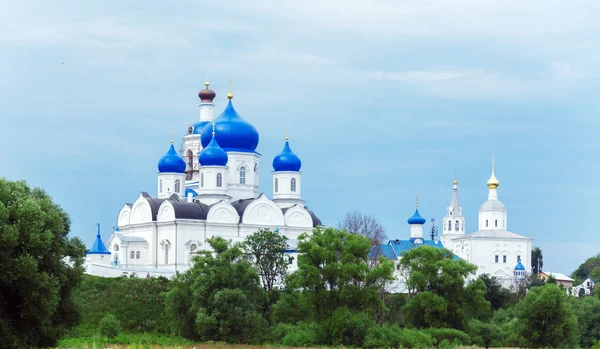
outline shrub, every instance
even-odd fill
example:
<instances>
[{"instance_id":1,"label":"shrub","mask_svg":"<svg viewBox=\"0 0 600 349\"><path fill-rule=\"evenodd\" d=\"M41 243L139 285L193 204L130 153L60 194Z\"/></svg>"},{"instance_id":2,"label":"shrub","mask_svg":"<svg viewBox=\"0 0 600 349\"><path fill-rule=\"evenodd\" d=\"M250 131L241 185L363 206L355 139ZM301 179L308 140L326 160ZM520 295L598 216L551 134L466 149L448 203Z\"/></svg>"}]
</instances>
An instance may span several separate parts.
<instances>
[{"instance_id":1,"label":"shrub","mask_svg":"<svg viewBox=\"0 0 600 349\"><path fill-rule=\"evenodd\" d=\"M468 334L459 330L448 328L431 328L423 330L423 331L431 335L435 340L439 347L444 339L450 343L456 343L460 345L470 345L471 340Z\"/></svg>"},{"instance_id":2,"label":"shrub","mask_svg":"<svg viewBox=\"0 0 600 349\"><path fill-rule=\"evenodd\" d=\"M368 329L374 325L375 323L367 313L357 313L351 312L346 306L335 310L331 317L325 321L322 327L324 331L320 337L318 342L325 344L351 346L362 347L367 333Z\"/></svg>"},{"instance_id":3,"label":"shrub","mask_svg":"<svg viewBox=\"0 0 600 349\"><path fill-rule=\"evenodd\" d=\"M428 334L423 331L411 329L400 329L397 325L387 326L381 326L377 325L369 328L364 343L364 347L368 349L383 348L426 348L434 346L435 340Z\"/></svg>"},{"instance_id":4,"label":"shrub","mask_svg":"<svg viewBox=\"0 0 600 349\"><path fill-rule=\"evenodd\" d=\"M316 343L316 326L314 323L308 324L288 325L287 330L285 334L282 339L281 343L285 346L294 347L305 347L314 346Z\"/></svg>"},{"instance_id":5,"label":"shrub","mask_svg":"<svg viewBox=\"0 0 600 349\"><path fill-rule=\"evenodd\" d=\"M118 335L121 329L120 326L120 322L113 314L109 314L102 318L99 324L99 332L101 336L107 337L109 341Z\"/></svg>"}]
</instances>

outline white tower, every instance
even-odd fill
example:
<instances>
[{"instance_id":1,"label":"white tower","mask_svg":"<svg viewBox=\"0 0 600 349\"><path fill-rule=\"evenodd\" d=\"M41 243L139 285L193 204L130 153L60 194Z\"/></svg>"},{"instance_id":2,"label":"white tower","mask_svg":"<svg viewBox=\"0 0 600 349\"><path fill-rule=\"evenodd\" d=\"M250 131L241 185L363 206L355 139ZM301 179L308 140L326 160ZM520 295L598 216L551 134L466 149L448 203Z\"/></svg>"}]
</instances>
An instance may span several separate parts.
<instances>
[{"instance_id":1,"label":"white tower","mask_svg":"<svg viewBox=\"0 0 600 349\"><path fill-rule=\"evenodd\" d=\"M418 210L418 197L416 197L416 209L414 214L406 221L410 226L410 231L411 239L414 239L415 244L423 244L423 226L426 221L420 214Z\"/></svg>"},{"instance_id":2,"label":"white tower","mask_svg":"<svg viewBox=\"0 0 600 349\"><path fill-rule=\"evenodd\" d=\"M198 157L200 165L199 176L198 199L203 203L210 205L223 200L230 201L231 197L227 195L229 170L227 166L228 160L228 155L218 144L215 136L214 121L211 141L200 153Z\"/></svg>"},{"instance_id":3,"label":"white tower","mask_svg":"<svg viewBox=\"0 0 600 349\"><path fill-rule=\"evenodd\" d=\"M507 211L504 205L498 199L497 189L499 185L499 181L495 176L495 163L494 165L495 158L492 156L492 173L490 178L487 183L489 189L488 200L480 207L479 214L479 230L507 230Z\"/></svg>"},{"instance_id":4,"label":"white tower","mask_svg":"<svg viewBox=\"0 0 600 349\"><path fill-rule=\"evenodd\" d=\"M185 198L185 182L186 176L185 172L186 164L184 160L174 149L173 140L171 140L171 144L169 150L160 160L158 164L158 198L167 198L176 193L181 198Z\"/></svg>"},{"instance_id":5,"label":"white tower","mask_svg":"<svg viewBox=\"0 0 600 349\"><path fill-rule=\"evenodd\" d=\"M290 150L289 143L289 139L286 134L286 143L281 153L276 156L273 161L273 201L277 203L280 207L285 208L299 204L303 206L304 202L301 198L301 161L299 157Z\"/></svg>"},{"instance_id":6,"label":"white tower","mask_svg":"<svg viewBox=\"0 0 600 349\"><path fill-rule=\"evenodd\" d=\"M200 137L203 128L214 120L214 105L213 101L217 93L210 89L208 80L205 84L205 88L198 93L200 100L200 116L199 121L188 126L187 134L183 137L183 143L182 156L186 162L186 178L188 181L187 185L196 188L199 180L198 170L199 166L197 155L201 150L202 148Z\"/></svg>"},{"instance_id":7,"label":"white tower","mask_svg":"<svg viewBox=\"0 0 600 349\"><path fill-rule=\"evenodd\" d=\"M465 234L465 219L462 213L462 208L459 203L456 177L453 182L453 193L445 216L442 221L443 227L441 239L443 246L449 250L453 250L452 239Z\"/></svg>"}]
</instances>

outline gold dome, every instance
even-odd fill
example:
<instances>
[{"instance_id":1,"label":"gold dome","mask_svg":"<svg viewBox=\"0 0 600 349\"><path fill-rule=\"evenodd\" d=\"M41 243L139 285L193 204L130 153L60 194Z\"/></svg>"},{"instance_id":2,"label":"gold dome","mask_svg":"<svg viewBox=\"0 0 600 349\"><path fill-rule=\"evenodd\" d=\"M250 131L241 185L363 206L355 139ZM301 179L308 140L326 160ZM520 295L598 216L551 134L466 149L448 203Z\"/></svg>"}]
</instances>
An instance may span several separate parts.
<instances>
[{"instance_id":1,"label":"gold dome","mask_svg":"<svg viewBox=\"0 0 600 349\"><path fill-rule=\"evenodd\" d=\"M496 189L499 185L499 181L495 176L495 166L494 161L495 163L495 158L493 155L492 162L492 173L490 178L487 182L487 185L489 189Z\"/></svg>"}]
</instances>

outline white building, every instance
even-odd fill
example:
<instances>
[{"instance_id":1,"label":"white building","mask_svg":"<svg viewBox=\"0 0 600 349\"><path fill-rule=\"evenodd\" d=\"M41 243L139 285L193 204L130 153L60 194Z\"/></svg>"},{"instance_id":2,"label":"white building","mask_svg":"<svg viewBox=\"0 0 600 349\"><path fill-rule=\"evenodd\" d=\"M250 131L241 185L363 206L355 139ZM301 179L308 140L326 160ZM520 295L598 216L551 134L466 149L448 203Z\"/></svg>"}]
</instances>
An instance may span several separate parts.
<instances>
[{"instance_id":1,"label":"white building","mask_svg":"<svg viewBox=\"0 0 600 349\"><path fill-rule=\"evenodd\" d=\"M261 156L256 150L259 140L259 134L255 127L240 116L234 108L232 102L233 94L229 91L227 108L217 117L213 117L215 93L207 87L200 92L200 120L188 127L187 135L183 139L183 159L174 148L173 141L168 151L158 162L157 191L155 197L143 191L131 204L125 204L118 214L117 227L105 247L98 233L96 244L88 253L86 268L87 273L103 276L118 276L135 272L139 277L163 275L170 276L177 272L183 272L190 267L191 259L198 251L209 248L205 240L218 236L237 242L262 228L277 230L288 238L289 246L288 253L294 254L298 236L321 224L319 218L305 206L301 196L301 159L291 151L287 136L282 152L273 159L273 200L259 192L259 161Z\"/></svg>"},{"instance_id":2,"label":"white building","mask_svg":"<svg viewBox=\"0 0 600 349\"><path fill-rule=\"evenodd\" d=\"M495 175L494 161L492 161L492 174L487 183L488 189L488 200L483 203L479 210L478 231L469 234L465 234L465 222L459 202L456 178L453 184L453 193L446 215L443 220L444 227L441 239L445 247L463 259L477 266L477 276L486 273L499 279L507 288L514 284L515 278L515 267L520 261L527 272L531 270L531 261L532 239L527 237L516 234L507 230L508 223L507 211L504 205L498 199L498 191L499 182Z\"/></svg>"}]
</instances>

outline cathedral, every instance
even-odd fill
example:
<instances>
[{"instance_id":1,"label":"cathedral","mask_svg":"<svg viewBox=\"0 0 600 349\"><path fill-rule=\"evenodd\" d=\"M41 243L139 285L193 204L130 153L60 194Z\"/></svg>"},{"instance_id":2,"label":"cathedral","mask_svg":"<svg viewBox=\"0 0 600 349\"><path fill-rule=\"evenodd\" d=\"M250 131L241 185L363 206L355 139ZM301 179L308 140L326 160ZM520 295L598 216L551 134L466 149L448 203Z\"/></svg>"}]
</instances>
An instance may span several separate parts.
<instances>
[{"instance_id":1,"label":"cathedral","mask_svg":"<svg viewBox=\"0 0 600 349\"><path fill-rule=\"evenodd\" d=\"M301 196L302 183L301 160L291 149L287 135L282 150L272 161L272 182L273 198L269 198L259 190L260 160L261 154L256 151L259 141L259 133L253 125L240 116L232 104L233 94L229 90L227 106L219 116L213 117L215 95L207 82L198 95L200 99L200 120L187 127L187 133L183 138L183 148L181 152L176 151L172 140L167 153L158 160L157 191L155 197L143 191L132 203L126 203L118 213L117 226L105 246L98 230L95 243L87 253L86 272L93 275L108 276L136 275L141 277L148 276L170 276L188 269L194 256L200 251L207 248L206 240L218 236L237 242L262 228L276 230L288 238L287 254L295 254L298 236L321 224L319 218L306 206ZM291 258L292 264L297 259Z\"/></svg>"},{"instance_id":2,"label":"cathedral","mask_svg":"<svg viewBox=\"0 0 600 349\"><path fill-rule=\"evenodd\" d=\"M117 226L105 245L101 237L99 226L96 239L86 258L86 273L110 277L126 275L169 277L189 269L195 254L208 248L207 239L218 236L234 242L240 242L262 227L277 231L289 238L286 253L295 256L299 234L310 232L322 222L306 205L301 196L302 183L301 160L292 150L287 135L282 150L272 161L272 186L273 198L269 198L259 190L260 154L256 151L260 138L257 129L237 112L232 103L233 96L231 89L227 95L228 102L221 115L214 117L214 100L216 95L207 82L198 95L200 99L200 120L188 126L181 151L176 151L172 140L166 154L158 160L156 196L143 192L131 203L126 203L118 213ZM373 247L372 254L379 253L397 264L405 251L424 245L448 249L460 258L477 266L477 276L486 273L499 279L506 288L531 270L532 239L508 231L507 210L498 197L499 182L495 175L494 159L492 162L492 173L487 183L488 197L479 210L478 230L467 234L466 223L458 197L458 182L454 179L451 199L442 222L442 232L440 240L423 237L423 226L426 222L417 209L408 220L410 238L406 240L397 239ZM397 280L395 292L405 292L400 268L396 268ZM290 258L290 269L295 269L297 258Z\"/></svg>"}]
</instances>

